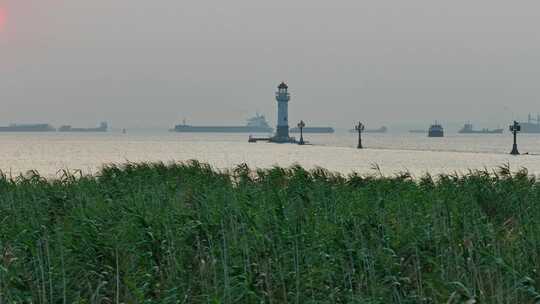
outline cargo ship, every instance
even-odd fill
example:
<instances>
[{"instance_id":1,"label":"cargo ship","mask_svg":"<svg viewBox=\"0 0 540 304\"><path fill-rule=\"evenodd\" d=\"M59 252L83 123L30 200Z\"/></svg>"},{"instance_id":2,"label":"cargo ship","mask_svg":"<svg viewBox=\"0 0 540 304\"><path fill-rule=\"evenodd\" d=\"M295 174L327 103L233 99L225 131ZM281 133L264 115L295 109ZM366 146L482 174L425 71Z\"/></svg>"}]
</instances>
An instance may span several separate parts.
<instances>
[{"instance_id":1,"label":"cargo ship","mask_svg":"<svg viewBox=\"0 0 540 304\"><path fill-rule=\"evenodd\" d=\"M335 132L334 128L330 127L304 127L303 129L303 133L322 134L328 134L335 133ZM295 128L291 128L290 131L292 133L300 133L300 129L296 127Z\"/></svg>"},{"instance_id":2,"label":"cargo ship","mask_svg":"<svg viewBox=\"0 0 540 304\"><path fill-rule=\"evenodd\" d=\"M536 119L531 116L529 113L528 117L528 121L526 122L519 122L519 123L521 127L521 133L540 133L540 115L537 115Z\"/></svg>"},{"instance_id":3,"label":"cargo ship","mask_svg":"<svg viewBox=\"0 0 540 304\"><path fill-rule=\"evenodd\" d=\"M102 122L99 127L93 128L73 128L72 126L68 125L61 126L58 130L60 132L107 132L108 130L108 126L107 122Z\"/></svg>"},{"instance_id":4,"label":"cargo ship","mask_svg":"<svg viewBox=\"0 0 540 304\"><path fill-rule=\"evenodd\" d=\"M265 116L257 114L255 117L250 118L245 126L194 126L186 124L185 119L182 124L177 125L169 131L174 132L181 132L190 133L194 132L203 133L272 133L274 128L271 128L266 120Z\"/></svg>"},{"instance_id":5,"label":"cargo ship","mask_svg":"<svg viewBox=\"0 0 540 304\"><path fill-rule=\"evenodd\" d=\"M458 131L458 133L463 134L501 134L503 133L503 129L495 129L491 130L486 128L484 128L480 130L474 130L473 125L469 123L468 123L464 125L463 128Z\"/></svg>"},{"instance_id":6,"label":"cargo ship","mask_svg":"<svg viewBox=\"0 0 540 304\"><path fill-rule=\"evenodd\" d=\"M11 124L8 126L4 126L0 127L0 132L53 132L57 130L49 124Z\"/></svg>"},{"instance_id":7,"label":"cargo ship","mask_svg":"<svg viewBox=\"0 0 540 304\"><path fill-rule=\"evenodd\" d=\"M428 137L444 137L444 130L442 126L436 122L435 124L431 125L428 131Z\"/></svg>"}]
</instances>

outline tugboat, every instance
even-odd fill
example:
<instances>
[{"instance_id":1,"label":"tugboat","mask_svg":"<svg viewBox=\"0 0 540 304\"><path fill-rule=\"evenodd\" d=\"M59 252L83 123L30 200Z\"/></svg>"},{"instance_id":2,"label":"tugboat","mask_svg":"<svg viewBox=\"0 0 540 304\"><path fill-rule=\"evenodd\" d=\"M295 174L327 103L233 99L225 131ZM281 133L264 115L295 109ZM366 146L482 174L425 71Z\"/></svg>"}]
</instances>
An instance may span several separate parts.
<instances>
[{"instance_id":1,"label":"tugboat","mask_svg":"<svg viewBox=\"0 0 540 304\"><path fill-rule=\"evenodd\" d=\"M458 131L458 133L463 134L501 134L503 133L503 129L494 129L492 130L485 128L481 130L474 130L473 125L469 123L466 123L463 128Z\"/></svg>"},{"instance_id":2,"label":"tugboat","mask_svg":"<svg viewBox=\"0 0 540 304\"><path fill-rule=\"evenodd\" d=\"M442 126L436 122L434 123L436 124L431 125L428 131L428 137L444 137L444 130Z\"/></svg>"},{"instance_id":3,"label":"tugboat","mask_svg":"<svg viewBox=\"0 0 540 304\"><path fill-rule=\"evenodd\" d=\"M186 124L185 119L182 124L177 125L169 131L176 132L184 132L191 133L195 132L202 133L270 133L274 130L271 128L266 120L265 116L257 114L255 117L250 118L245 126L193 126Z\"/></svg>"}]
</instances>

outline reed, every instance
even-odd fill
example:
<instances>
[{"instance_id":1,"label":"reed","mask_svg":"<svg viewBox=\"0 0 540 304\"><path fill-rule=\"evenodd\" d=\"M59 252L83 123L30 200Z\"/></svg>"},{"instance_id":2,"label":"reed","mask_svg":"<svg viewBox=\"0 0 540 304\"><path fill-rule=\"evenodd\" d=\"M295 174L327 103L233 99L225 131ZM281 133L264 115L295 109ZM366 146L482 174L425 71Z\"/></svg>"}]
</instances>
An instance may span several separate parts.
<instances>
[{"instance_id":1,"label":"reed","mask_svg":"<svg viewBox=\"0 0 540 304\"><path fill-rule=\"evenodd\" d=\"M414 180L407 172L391 177L336 174L323 169L307 170L299 166L254 170L244 165L229 171L220 171L192 160L186 163L143 163L106 166L97 176L74 176L65 171L57 180L46 180L36 172L16 177L0 176L0 303L372 303L540 303L540 224L540 185L523 170L513 174L506 165L493 172L476 171L463 175L426 176Z\"/></svg>"}]
</instances>

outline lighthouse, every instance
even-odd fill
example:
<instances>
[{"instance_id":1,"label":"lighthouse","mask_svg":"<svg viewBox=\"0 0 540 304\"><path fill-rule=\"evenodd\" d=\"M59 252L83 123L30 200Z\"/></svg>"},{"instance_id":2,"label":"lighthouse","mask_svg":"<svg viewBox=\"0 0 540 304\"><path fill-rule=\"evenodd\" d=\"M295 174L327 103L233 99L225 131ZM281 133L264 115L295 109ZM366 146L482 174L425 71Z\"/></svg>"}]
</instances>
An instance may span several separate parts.
<instances>
[{"instance_id":1,"label":"lighthouse","mask_svg":"<svg viewBox=\"0 0 540 304\"><path fill-rule=\"evenodd\" d=\"M290 95L288 92L288 85L283 82L278 86L278 90L276 93L276 98L278 105L278 110L277 131L272 141L277 142L289 142L292 140L289 136L288 113L288 103L290 99Z\"/></svg>"}]
</instances>

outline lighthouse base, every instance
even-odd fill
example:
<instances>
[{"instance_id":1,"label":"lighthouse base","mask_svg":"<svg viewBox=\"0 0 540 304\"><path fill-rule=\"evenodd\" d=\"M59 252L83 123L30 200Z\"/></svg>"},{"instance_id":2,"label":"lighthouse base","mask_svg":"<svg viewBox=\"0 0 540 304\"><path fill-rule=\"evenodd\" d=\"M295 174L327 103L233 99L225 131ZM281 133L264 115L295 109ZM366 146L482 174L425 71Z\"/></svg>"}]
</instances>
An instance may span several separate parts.
<instances>
[{"instance_id":1,"label":"lighthouse base","mask_svg":"<svg viewBox=\"0 0 540 304\"><path fill-rule=\"evenodd\" d=\"M290 137L289 134L289 127L287 126L277 126L277 128L276 133L274 137L272 137L270 141L276 143L293 143L297 141L295 139Z\"/></svg>"},{"instance_id":2,"label":"lighthouse base","mask_svg":"<svg viewBox=\"0 0 540 304\"><path fill-rule=\"evenodd\" d=\"M284 139L289 138L289 126L277 126L276 135L275 137L283 138Z\"/></svg>"}]
</instances>

